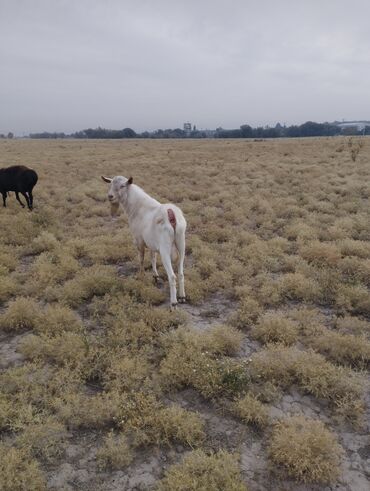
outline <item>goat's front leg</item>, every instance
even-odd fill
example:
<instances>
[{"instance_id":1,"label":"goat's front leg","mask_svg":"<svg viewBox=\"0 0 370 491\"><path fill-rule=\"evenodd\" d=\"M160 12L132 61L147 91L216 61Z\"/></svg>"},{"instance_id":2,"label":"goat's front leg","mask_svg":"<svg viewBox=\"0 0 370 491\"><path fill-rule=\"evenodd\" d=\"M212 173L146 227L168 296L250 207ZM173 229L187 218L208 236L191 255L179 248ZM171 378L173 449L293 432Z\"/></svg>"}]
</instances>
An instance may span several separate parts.
<instances>
[{"instance_id":1,"label":"goat's front leg","mask_svg":"<svg viewBox=\"0 0 370 491\"><path fill-rule=\"evenodd\" d=\"M17 191L15 192L17 201L18 201L24 209L25 206L21 200L19 196L19 194Z\"/></svg>"},{"instance_id":2,"label":"goat's front leg","mask_svg":"<svg viewBox=\"0 0 370 491\"><path fill-rule=\"evenodd\" d=\"M162 262L167 274L170 288L170 297L171 307L176 307L177 305L176 281L176 276L173 270L171 260L171 248L162 248L160 251Z\"/></svg>"},{"instance_id":3,"label":"goat's front leg","mask_svg":"<svg viewBox=\"0 0 370 491\"><path fill-rule=\"evenodd\" d=\"M6 192L2 192L3 202L3 206L6 207L6 200L7 194Z\"/></svg>"},{"instance_id":4,"label":"goat's front leg","mask_svg":"<svg viewBox=\"0 0 370 491\"><path fill-rule=\"evenodd\" d=\"M156 265L157 254L155 251L151 251L151 261L153 273L153 275L155 282L157 282L159 277Z\"/></svg>"}]
</instances>

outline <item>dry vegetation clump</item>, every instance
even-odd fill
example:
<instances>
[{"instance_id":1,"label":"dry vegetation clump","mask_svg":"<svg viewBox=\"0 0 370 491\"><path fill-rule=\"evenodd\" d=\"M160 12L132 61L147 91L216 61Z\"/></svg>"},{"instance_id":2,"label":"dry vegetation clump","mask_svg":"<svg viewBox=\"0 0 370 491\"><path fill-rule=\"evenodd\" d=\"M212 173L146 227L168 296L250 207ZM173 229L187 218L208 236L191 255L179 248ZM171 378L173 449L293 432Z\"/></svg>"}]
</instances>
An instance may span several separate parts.
<instances>
[{"instance_id":1,"label":"dry vegetation clump","mask_svg":"<svg viewBox=\"0 0 370 491\"><path fill-rule=\"evenodd\" d=\"M370 335L370 322L360 318L346 315L346 316L337 318L335 322L335 326L341 333L359 335L363 335L368 338Z\"/></svg>"},{"instance_id":2,"label":"dry vegetation clump","mask_svg":"<svg viewBox=\"0 0 370 491\"><path fill-rule=\"evenodd\" d=\"M269 381L275 385L285 388L296 383L302 390L319 398L328 400L340 416L344 417L356 423L360 422L364 412L363 395L365 383L362 377L350 369L336 366L329 362L321 355L312 351L302 351L294 347L288 347L277 344L273 344L253 355L249 368L252 379Z\"/></svg>"},{"instance_id":3,"label":"dry vegetation clump","mask_svg":"<svg viewBox=\"0 0 370 491\"><path fill-rule=\"evenodd\" d=\"M73 310L63 305L57 304L48 305L44 311L40 321L34 328L37 332L54 336L61 334L65 331L69 331L77 333L83 332L84 327L81 319Z\"/></svg>"},{"instance_id":4,"label":"dry vegetation clump","mask_svg":"<svg viewBox=\"0 0 370 491\"><path fill-rule=\"evenodd\" d=\"M48 417L39 424L31 424L25 428L23 432L17 437L16 442L17 447L27 451L31 455L36 458L40 458L46 461L50 462L54 461L63 454L64 446L65 441L68 435L64 425L52 417Z\"/></svg>"},{"instance_id":5,"label":"dry vegetation clump","mask_svg":"<svg viewBox=\"0 0 370 491\"><path fill-rule=\"evenodd\" d=\"M298 481L309 483L314 483L327 484L334 483L338 478L340 474L340 467L343 450L339 444L334 434L326 428L322 422L315 420L308 419L303 416L295 416L283 420L275 424L272 434L269 450L269 455L273 463L277 466L277 470L281 471Z\"/></svg>"},{"instance_id":6,"label":"dry vegetation clump","mask_svg":"<svg viewBox=\"0 0 370 491\"><path fill-rule=\"evenodd\" d=\"M153 444L168 444L171 442L179 442L192 447L199 444L204 438L203 422L198 414L176 406L165 407L153 394L141 392L124 394L121 401L117 418L118 424L124 431L130 433L136 445Z\"/></svg>"},{"instance_id":7,"label":"dry vegetation clump","mask_svg":"<svg viewBox=\"0 0 370 491\"><path fill-rule=\"evenodd\" d=\"M58 419L70 428L103 428L114 424L118 415L120 399L117 394L101 393L94 395L88 395L81 392L75 393L69 393L66 391L59 396L53 399L52 405Z\"/></svg>"},{"instance_id":8,"label":"dry vegetation clump","mask_svg":"<svg viewBox=\"0 0 370 491\"><path fill-rule=\"evenodd\" d=\"M302 246L300 250L300 255L310 264L312 264L318 267L328 266L329 267L335 267L341 259L341 254L339 248L335 245L330 243L326 243L315 241Z\"/></svg>"},{"instance_id":9,"label":"dry vegetation clump","mask_svg":"<svg viewBox=\"0 0 370 491\"><path fill-rule=\"evenodd\" d=\"M50 362L54 362L62 366L71 366L76 365L82 362L86 356L88 351L88 346L86 338L76 333L67 331L54 336L30 334L22 340L19 347L19 351L28 359L32 360L43 359Z\"/></svg>"},{"instance_id":10,"label":"dry vegetation clump","mask_svg":"<svg viewBox=\"0 0 370 491\"><path fill-rule=\"evenodd\" d=\"M285 316L280 314L274 314L268 313L261 317L256 325L252 328L251 333L252 337L266 344L274 342L286 345L292 345L298 340L298 329L296 325Z\"/></svg>"},{"instance_id":11,"label":"dry vegetation clump","mask_svg":"<svg viewBox=\"0 0 370 491\"><path fill-rule=\"evenodd\" d=\"M320 331L316 330L315 334L309 338L308 344L314 349L324 355L332 361L339 364L350 365L359 368L366 368L370 361L370 341L363 335L340 334L339 332L331 331L322 327Z\"/></svg>"},{"instance_id":12,"label":"dry vegetation clump","mask_svg":"<svg viewBox=\"0 0 370 491\"><path fill-rule=\"evenodd\" d=\"M239 491L248 491L241 477L237 459L234 455L222 450L214 454L208 455L201 450L196 450L186 455L182 462L172 466L168 469L164 478L158 484L157 491L195 491L218 490Z\"/></svg>"},{"instance_id":13,"label":"dry vegetation clump","mask_svg":"<svg viewBox=\"0 0 370 491\"><path fill-rule=\"evenodd\" d=\"M125 435L121 434L115 435L113 431L110 431L104 439L103 445L98 449L96 457L99 469L104 470L117 470L125 468L132 462L134 455Z\"/></svg>"},{"instance_id":14,"label":"dry vegetation clump","mask_svg":"<svg viewBox=\"0 0 370 491\"><path fill-rule=\"evenodd\" d=\"M0 318L0 328L6 331L18 331L35 328L40 322L42 314L39 304L31 298L24 297L20 297L10 302L5 313Z\"/></svg>"},{"instance_id":15,"label":"dry vegetation clump","mask_svg":"<svg viewBox=\"0 0 370 491\"><path fill-rule=\"evenodd\" d=\"M244 297L240 299L239 307L232 317L232 322L235 326L239 328L244 329L251 326L258 318L261 313L262 309L258 301L252 298Z\"/></svg>"},{"instance_id":16,"label":"dry vegetation clump","mask_svg":"<svg viewBox=\"0 0 370 491\"><path fill-rule=\"evenodd\" d=\"M165 357L161 362L159 371L161 383L167 390L171 388L194 387L205 397L216 397L220 395L229 396L245 390L249 379L243 362L225 356L223 357L215 356L219 353L229 351L231 346L239 348L241 337L237 331L232 331L225 337L218 336L217 343L215 343L214 331L202 333L194 329L182 328L164 337L162 341L164 347ZM229 344L232 339L233 345Z\"/></svg>"},{"instance_id":17,"label":"dry vegetation clump","mask_svg":"<svg viewBox=\"0 0 370 491\"><path fill-rule=\"evenodd\" d=\"M60 297L61 301L71 307L75 307L92 298L94 295L101 296L107 293L117 291L120 287L120 283L116 275L113 267L97 265L85 269L77 276L75 278L68 281L63 285Z\"/></svg>"},{"instance_id":18,"label":"dry vegetation clump","mask_svg":"<svg viewBox=\"0 0 370 491\"><path fill-rule=\"evenodd\" d=\"M37 461L31 458L29 454L25 450L7 446L6 444L0 443L0 489L3 491L42 491L46 490L46 480L44 475L40 469Z\"/></svg>"},{"instance_id":19,"label":"dry vegetation clump","mask_svg":"<svg viewBox=\"0 0 370 491\"><path fill-rule=\"evenodd\" d=\"M0 272L0 304L6 301L12 296L16 294L19 289L19 287L15 279L14 279L10 276L5 275L7 274L1 274L1 270Z\"/></svg>"},{"instance_id":20,"label":"dry vegetation clump","mask_svg":"<svg viewBox=\"0 0 370 491\"><path fill-rule=\"evenodd\" d=\"M268 412L265 405L260 402L253 394L248 394L242 398L237 400L233 405L232 412L237 416L244 422L251 425L255 426L259 428L267 426L268 421Z\"/></svg>"},{"instance_id":21,"label":"dry vegetation clump","mask_svg":"<svg viewBox=\"0 0 370 491\"><path fill-rule=\"evenodd\" d=\"M30 253L35 254L39 254L42 252L55 250L58 246L59 243L57 239L54 234L44 230L38 236L34 238L30 245Z\"/></svg>"},{"instance_id":22,"label":"dry vegetation clump","mask_svg":"<svg viewBox=\"0 0 370 491\"><path fill-rule=\"evenodd\" d=\"M123 351L118 351L112 354L111 354L105 370L102 376L104 386L106 390L128 391L137 390L146 385L150 386L150 380L154 368L150 362L145 358L145 354L129 355Z\"/></svg>"}]
</instances>

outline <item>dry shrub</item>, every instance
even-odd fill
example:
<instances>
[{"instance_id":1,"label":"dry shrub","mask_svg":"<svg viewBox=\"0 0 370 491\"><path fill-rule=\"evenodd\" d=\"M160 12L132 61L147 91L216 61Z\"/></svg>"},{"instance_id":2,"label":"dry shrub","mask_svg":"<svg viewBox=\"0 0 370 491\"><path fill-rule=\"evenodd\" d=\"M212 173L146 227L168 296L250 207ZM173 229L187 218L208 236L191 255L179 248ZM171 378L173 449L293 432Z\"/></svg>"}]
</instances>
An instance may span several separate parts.
<instances>
[{"instance_id":1,"label":"dry shrub","mask_svg":"<svg viewBox=\"0 0 370 491\"><path fill-rule=\"evenodd\" d=\"M203 333L203 342L204 348L209 350L213 353L228 355L236 354L240 350L241 344L244 338L243 334L239 330L232 326L224 325L215 325Z\"/></svg>"},{"instance_id":2,"label":"dry shrub","mask_svg":"<svg viewBox=\"0 0 370 491\"><path fill-rule=\"evenodd\" d=\"M47 461L52 461L56 458L62 456L64 444L67 436L66 430L63 424L50 417L39 424L32 424L26 427L24 431L16 438L16 445L21 448L26 450L29 454L36 458L41 458Z\"/></svg>"},{"instance_id":3,"label":"dry shrub","mask_svg":"<svg viewBox=\"0 0 370 491\"><path fill-rule=\"evenodd\" d=\"M98 265L83 269L78 276L71 280L67 281L63 287L61 294L61 300L71 307L76 307L85 301L91 299L94 295L101 296L109 292L112 292L120 288L120 283L116 275L114 267Z\"/></svg>"},{"instance_id":4,"label":"dry shrub","mask_svg":"<svg viewBox=\"0 0 370 491\"><path fill-rule=\"evenodd\" d=\"M35 328L40 333L44 333L50 335L56 335L60 334L64 331L72 331L77 333L83 331L83 324L80 318L74 311L67 307L59 304L55 304L47 307L43 314L41 321Z\"/></svg>"},{"instance_id":5,"label":"dry shrub","mask_svg":"<svg viewBox=\"0 0 370 491\"><path fill-rule=\"evenodd\" d=\"M307 483L314 483L327 484L335 482L338 478L340 474L340 467L343 451L334 434L324 426L322 422L306 418L302 416L295 416L279 422L274 426L269 449L269 455L273 463L282 471L296 480Z\"/></svg>"},{"instance_id":6,"label":"dry shrub","mask_svg":"<svg viewBox=\"0 0 370 491\"><path fill-rule=\"evenodd\" d=\"M68 427L75 428L101 428L113 424L117 417L120 399L113 393L101 393L91 396L81 393L65 393L60 397L53 399L53 406L58 418L64 422Z\"/></svg>"},{"instance_id":7,"label":"dry shrub","mask_svg":"<svg viewBox=\"0 0 370 491\"><path fill-rule=\"evenodd\" d=\"M51 251L57 248L59 243L54 234L47 231L43 231L35 238L34 238L30 245L30 251L34 254L38 254L47 251Z\"/></svg>"},{"instance_id":8,"label":"dry shrub","mask_svg":"<svg viewBox=\"0 0 370 491\"><path fill-rule=\"evenodd\" d=\"M160 365L160 376L162 384L165 388L175 387L179 388L189 386L194 387L205 397L215 397L219 395L227 396L243 391L249 380L243 362L225 357L217 359L213 350L219 350L219 346L213 346L209 343L207 333L201 333L193 329L180 329L163 338L164 349L166 354Z\"/></svg>"},{"instance_id":9,"label":"dry shrub","mask_svg":"<svg viewBox=\"0 0 370 491\"><path fill-rule=\"evenodd\" d=\"M134 457L133 453L128 443L126 436L122 434L116 435L111 430L104 439L104 443L98 450L96 456L99 470L118 470L127 467L132 461Z\"/></svg>"},{"instance_id":10,"label":"dry shrub","mask_svg":"<svg viewBox=\"0 0 370 491\"><path fill-rule=\"evenodd\" d=\"M201 278L199 272L194 268L190 268L185 271L185 281L186 295L187 301L191 304L197 305L203 301L206 296L206 287L205 283Z\"/></svg>"},{"instance_id":11,"label":"dry shrub","mask_svg":"<svg viewBox=\"0 0 370 491\"><path fill-rule=\"evenodd\" d=\"M196 491L217 490L240 491L248 491L241 477L237 457L225 451L221 450L215 454L207 455L203 450L195 450L186 455L181 463L172 466L168 469L164 478L158 484L157 491Z\"/></svg>"},{"instance_id":12,"label":"dry shrub","mask_svg":"<svg viewBox=\"0 0 370 491\"><path fill-rule=\"evenodd\" d=\"M36 460L32 459L24 449L17 449L13 447L6 446L5 444L0 443L0 489L3 491L42 491L46 490L46 480Z\"/></svg>"},{"instance_id":13,"label":"dry shrub","mask_svg":"<svg viewBox=\"0 0 370 491\"><path fill-rule=\"evenodd\" d=\"M370 312L370 297L368 289L364 286L360 285L347 285L343 284L338 288L335 300L336 307L341 311L345 311L357 314L368 316Z\"/></svg>"},{"instance_id":14,"label":"dry shrub","mask_svg":"<svg viewBox=\"0 0 370 491\"><path fill-rule=\"evenodd\" d=\"M339 269L345 282L353 284L359 283L363 283L368 286L370 286L370 260L366 258L366 260L355 257L346 257L341 261L339 265Z\"/></svg>"},{"instance_id":15,"label":"dry shrub","mask_svg":"<svg viewBox=\"0 0 370 491\"><path fill-rule=\"evenodd\" d=\"M248 394L235 402L232 409L233 413L237 416L244 422L251 425L258 427L264 427L268 422L268 412L265 405L260 402L253 394Z\"/></svg>"},{"instance_id":16,"label":"dry shrub","mask_svg":"<svg viewBox=\"0 0 370 491\"><path fill-rule=\"evenodd\" d=\"M281 314L277 314L267 313L260 318L256 326L253 327L251 333L254 338L266 344L273 342L277 342L286 345L294 344L297 340L298 336L298 329L295 324L283 315Z\"/></svg>"},{"instance_id":17,"label":"dry shrub","mask_svg":"<svg viewBox=\"0 0 370 491\"><path fill-rule=\"evenodd\" d=\"M307 262L312 264L318 267L335 267L341 259L341 254L337 246L333 244L314 241L300 248L300 254Z\"/></svg>"},{"instance_id":18,"label":"dry shrub","mask_svg":"<svg viewBox=\"0 0 370 491\"><path fill-rule=\"evenodd\" d=\"M346 364L354 366L358 368L365 368L368 364L370 360L370 343L365 336L355 336L348 334L342 334L322 328L320 333L316 332L309 340L310 346L324 355L335 363Z\"/></svg>"},{"instance_id":19,"label":"dry shrub","mask_svg":"<svg viewBox=\"0 0 370 491\"><path fill-rule=\"evenodd\" d=\"M166 443L173 441L182 443L192 447L201 443L205 437L203 420L201 418L198 414L184 409L178 406L174 405L163 409L158 414L158 423L161 435L160 437L161 441Z\"/></svg>"},{"instance_id":20,"label":"dry shrub","mask_svg":"<svg viewBox=\"0 0 370 491\"><path fill-rule=\"evenodd\" d=\"M138 278L128 277L123 279L121 285L122 291L129 294L131 298L137 302L148 303L152 305L159 305L163 303L166 298L166 294L164 290L159 289L153 284L152 277L145 274L142 278Z\"/></svg>"},{"instance_id":21,"label":"dry shrub","mask_svg":"<svg viewBox=\"0 0 370 491\"><path fill-rule=\"evenodd\" d=\"M301 389L319 398L327 399L335 409L341 407L341 414L356 423L360 421L364 411L363 402L364 381L362 377L348 368L338 367L329 362L321 355L312 351L301 351L294 347L286 347L282 345L270 345L265 349L260 351L253 355L249 366L252 379L257 380L269 381L280 387L288 387L294 383L298 384ZM347 411L344 409L347 404Z\"/></svg>"},{"instance_id":22,"label":"dry shrub","mask_svg":"<svg viewBox=\"0 0 370 491\"><path fill-rule=\"evenodd\" d=\"M1 275L0 276L0 303L7 301L11 296L17 293L19 287L18 286L16 280L9 276Z\"/></svg>"},{"instance_id":23,"label":"dry shrub","mask_svg":"<svg viewBox=\"0 0 370 491\"><path fill-rule=\"evenodd\" d=\"M348 239L344 239L339 243L340 251L343 256L356 256L360 258L367 259L370 257L370 246L368 242L359 240Z\"/></svg>"},{"instance_id":24,"label":"dry shrub","mask_svg":"<svg viewBox=\"0 0 370 491\"><path fill-rule=\"evenodd\" d=\"M18 265L18 259L17 254L14 253L14 249L10 247L7 247L1 244L0 245L0 265L4 268L6 273L15 270Z\"/></svg>"},{"instance_id":25,"label":"dry shrub","mask_svg":"<svg viewBox=\"0 0 370 491\"><path fill-rule=\"evenodd\" d=\"M0 327L6 331L18 331L26 329L34 329L40 322L42 313L38 303L31 298L21 297L10 302L6 311L0 318Z\"/></svg>"},{"instance_id":26,"label":"dry shrub","mask_svg":"<svg viewBox=\"0 0 370 491\"><path fill-rule=\"evenodd\" d=\"M357 335L361 335L370 336L370 322L363 319L351 316L345 316L343 317L338 317L335 322L335 326L340 332L345 333L349 333Z\"/></svg>"},{"instance_id":27,"label":"dry shrub","mask_svg":"<svg viewBox=\"0 0 370 491\"><path fill-rule=\"evenodd\" d=\"M60 365L66 365L73 366L77 365L83 361L87 354L88 348L87 342L85 338L78 334L73 332L63 332L52 337L45 335L40 336L31 334L26 337L21 341L19 351L27 358L32 360L40 358L49 361L53 361Z\"/></svg>"},{"instance_id":28,"label":"dry shrub","mask_svg":"<svg viewBox=\"0 0 370 491\"><path fill-rule=\"evenodd\" d=\"M240 328L244 328L248 327L256 321L260 314L262 310L260 305L255 299L251 298L243 298L240 302L239 308L233 315L231 321L235 326Z\"/></svg>"},{"instance_id":29,"label":"dry shrub","mask_svg":"<svg viewBox=\"0 0 370 491\"><path fill-rule=\"evenodd\" d=\"M31 293L40 296L45 295L45 290L59 284L64 281L72 278L80 268L77 260L75 259L68 253L62 249L58 248L57 250L44 252L40 254L30 268L30 274L27 280L25 287L29 289Z\"/></svg>"},{"instance_id":30,"label":"dry shrub","mask_svg":"<svg viewBox=\"0 0 370 491\"><path fill-rule=\"evenodd\" d=\"M125 432L130 432L136 445L151 444L168 444L171 442L179 442L191 446L199 444L204 438L203 422L198 414L184 409L176 405L168 407L164 407L153 394L141 392L127 394L123 395L119 410L118 423Z\"/></svg>"},{"instance_id":31,"label":"dry shrub","mask_svg":"<svg viewBox=\"0 0 370 491\"><path fill-rule=\"evenodd\" d=\"M144 386L150 379L153 372L153 367L145 357L141 354L129 356L125 353L120 351L110 355L108 365L103 376L104 386L105 388L110 390L125 391L136 390Z\"/></svg>"},{"instance_id":32,"label":"dry shrub","mask_svg":"<svg viewBox=\"0 0 370 491\"><path fill-rule=\"evenodd\" d=\"M295 240L298 242L303 243L311 241L317 237L317 231L311 226L303 222L299 221L299 222L290 223L285 229L285 236L290 240Z\"/></svg>"},{"instance_id":33,"label":"dry shrub","mask_svg":"<svg viewBox=\"0 0 370 491\"><path fill-rule=\"evenodd\" d=\"M295 273L289 273L282 276L278 281L278 287L281 293L281 295L291 300L303 300L309 302L313 301L318 298L319 286L313 279L308 278L301 273L297 272Z\"/></svg>"}]
</instances>

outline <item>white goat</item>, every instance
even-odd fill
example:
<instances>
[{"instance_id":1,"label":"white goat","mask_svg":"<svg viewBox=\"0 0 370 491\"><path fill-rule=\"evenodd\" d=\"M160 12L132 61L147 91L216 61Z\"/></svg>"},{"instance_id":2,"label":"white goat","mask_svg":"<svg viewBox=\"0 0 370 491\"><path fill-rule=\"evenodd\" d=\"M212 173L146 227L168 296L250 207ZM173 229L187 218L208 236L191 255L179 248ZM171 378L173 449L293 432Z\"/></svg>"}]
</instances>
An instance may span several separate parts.
<instances>
[{"instance_id":1,"label":"white goat","mask_svg":"<svg viewBox=\"0 0 370 491\"><path fill-rule=\"evenodd\" d=\"M111 211L113 218L121 204L127 214L130 229L134 237L134 241L139 251L140 273L144 273L144 256L146 246L151 252L151 260L154 278L158 280L158 274L156 266L156 254L159 252L168 277L170 288L170 298L171 306L177 306L176 281L176 276L173 270L171 260L178 256L179 303L185 303L184 275L183 268L185 253L185 240L186 222L182 212L178 207L172 204L162 204L147 194L138 186L133 183L132 176L128 179L122 176L111 178L101 176L104 181L110 184L108 198L111 204Z\"/></svg>"}]
</instances>

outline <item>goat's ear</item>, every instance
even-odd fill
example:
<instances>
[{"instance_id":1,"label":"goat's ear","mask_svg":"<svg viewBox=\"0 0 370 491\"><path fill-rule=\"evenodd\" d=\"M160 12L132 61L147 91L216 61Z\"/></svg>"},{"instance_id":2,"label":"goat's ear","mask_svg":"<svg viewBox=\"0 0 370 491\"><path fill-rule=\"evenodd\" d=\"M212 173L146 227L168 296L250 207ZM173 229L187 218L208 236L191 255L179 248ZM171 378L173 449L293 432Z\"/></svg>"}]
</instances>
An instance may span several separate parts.
<instances>
[{"instance_id":1,"label":"goat's ear","mask_svg":"<svg viewBox=\"0 0 370 491\"><path fill-rule=\"evenodd\" d=\"M112 179L104 176L101 176L102 180L106 182L107 183L111 183L112 181Z\"/></svg>"},{"instance_id":2,"label":"goat's ear","mask_svg":"<svg viewBox=\"0 0 370 491\"><path fill-rule=\"evenodd\" d=\"M129 177L128 182L127 180L127 185L129 185L133 183L133 177Z\"/></svg>"}]
</instances>

